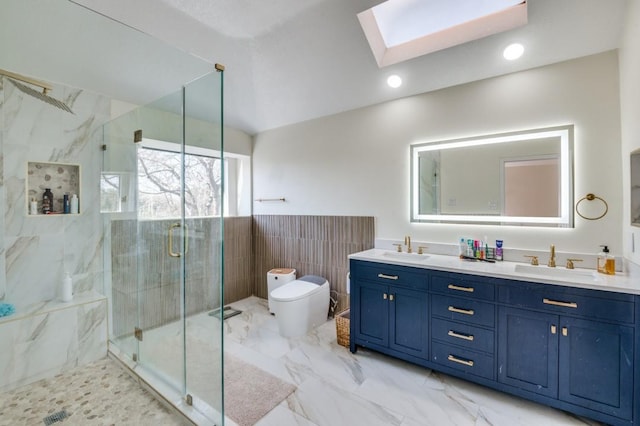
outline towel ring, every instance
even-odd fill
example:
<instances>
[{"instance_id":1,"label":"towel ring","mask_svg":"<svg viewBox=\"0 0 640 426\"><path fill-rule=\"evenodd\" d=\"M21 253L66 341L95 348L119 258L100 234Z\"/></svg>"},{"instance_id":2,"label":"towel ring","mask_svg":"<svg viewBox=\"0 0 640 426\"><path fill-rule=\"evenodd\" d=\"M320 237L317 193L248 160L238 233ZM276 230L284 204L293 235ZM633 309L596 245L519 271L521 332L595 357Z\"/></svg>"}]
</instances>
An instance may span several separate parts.
<instances>
[{"instance_id":1,"label":"towel ring","mask_svg":"<svg viewBox=\"0 0 640 426\"><path fill-rule=\"evenodd\" d=\"M576 209L577 214L584 219L589 220L596 220L600 219L605 216L608 212L608 205L606 201L602 198L597 196L592 193L588 193L585 197L581 198L576 204L575 210ZM595 217L587 217L580 213L578 208L581 202L585 200L592 201L594 200L595 199L601 200L605 207L605 208L604 212L599 216Z\"/></svg>"}]
</instances>

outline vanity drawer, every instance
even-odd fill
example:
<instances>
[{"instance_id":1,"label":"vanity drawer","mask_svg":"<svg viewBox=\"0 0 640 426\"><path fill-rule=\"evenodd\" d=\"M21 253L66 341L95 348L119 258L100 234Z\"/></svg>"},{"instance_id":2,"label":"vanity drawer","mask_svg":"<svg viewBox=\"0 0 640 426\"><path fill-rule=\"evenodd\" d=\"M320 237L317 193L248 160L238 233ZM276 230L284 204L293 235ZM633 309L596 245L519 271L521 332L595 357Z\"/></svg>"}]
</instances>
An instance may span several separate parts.
<instances>
[{"instance_id":1,"label":"vanity drawer","mask_svg":"<svg viewBox=\"0 0 640 426\"><path fill-rule=\"evenodd\" d=\"M431 287L432 291L445 294L456 296L473 298L491 301L495 300L495 285L490 283L485 283L471 279L462 275L452 274L450 275L436 275L432 277Z\"/></svg>"},{"instance_id":2,"label":"vanity drawer","mask_svg":"<svg viewBox=\"0 0 640 426\"><path fill-rule=\"evenodd\" d=\"M352 261L351 266L351 279L362 280L387 285L406 286L426 290L428 287L428 274L426 270L418 268L407 267L370 262Z\"/></svg>"},{"instance_id":3,"label":"vanity drawer","mask_svg":"<svg viewBox=\"0 0 640 426\"><path fill-rule=\"evenodd\" d=\"M449 321L437 318L432 318L432 330L431 335L433 339L436 339L448 344L458 345L469 349L492 353L494 352L494 331L481 328L476 326Z\"/></svg>"},{"instance_id":4,"label":"vanity drawer","mask_svg":"<svg viewBox=\"0 0 640 426\"><path fill-rule=\"evenodd\" d=\"M634 310L635 306L633 296L624 294L613 294L596 290L571 289L540 284L523 285L513 284L499 289L499 302L514 306L546 311L562 315L569 315L587 317L593 319L609 320L618 322L633 323L635 319Z\"/></svg>"},{"instance_id":5,"label":"vanity drawer","mask_svg":"<svg viewBox=\"0 0 640 426\"><path fill-rule=\"evenodd\" d=\"M436 363L471 374L489 379L494 379L494 357L491 355L483 354L474 351L463 349L455 346L432 342L432 353L431 360Z\"/></svg>"},{"instance_id":6,"label":"vanity drawer","mask_svg":"<svg viewBox=\"0 0 640 426\"><path fill-rule=\"evenodd\" d=\"M444 318L457 321L462 321L467 323L489 327L493 327L495 322L495 306L490 303L475 301L475 300L452 297L434 294L432 297L432 314Z\"/></svg>"}]
</instances>

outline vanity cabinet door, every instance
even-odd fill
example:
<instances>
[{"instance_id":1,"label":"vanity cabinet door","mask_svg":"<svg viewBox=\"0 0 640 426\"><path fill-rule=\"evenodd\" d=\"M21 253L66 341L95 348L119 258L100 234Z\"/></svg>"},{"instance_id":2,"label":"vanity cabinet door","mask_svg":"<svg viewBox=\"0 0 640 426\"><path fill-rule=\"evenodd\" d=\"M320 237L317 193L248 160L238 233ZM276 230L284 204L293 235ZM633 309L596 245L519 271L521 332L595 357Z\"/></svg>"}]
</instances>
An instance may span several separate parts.
<instances>
[{"instance_id":1,"label":"vanity cabinet door","mask_svg":"<svg viewBox=\"0 0 640 426\"><path fill-rule=\"evenodd\" d=\"M390 307L389 298L389 287L365 282L359 282L354 287L354 295L357 299L357 305L359 308L359 315L351 315L351 321L355 321L355 336L358 341L372 343L387 347L389 342L389 311Z\"/></svg>"},{"instance_id":2,"label":"vanity cabinet door","mask_svg":"<svg viewBox=\"0 0 640 426\"><path fill-rule=\"evenodd\" d=\"M558 391L558 344L559 316L555 315L507 307L500 307L499 316L498 380L502 383L547 396L556 398Z\"/></svg>"},{"instance_id":3,"label":"vanity cabinet door","mask_svg":"<svg viewBox=\"0 0 640 426\"><path fill-rule=\"evenodd\" d=\"M597 322L581 319L561 317L561 327L559 331L560 347L559 374L559 398L568 402L618 417L631 419L633 398L633 329L629 327Z\"/></svg>"},{"instance_id":4,"label":"vanity cabinet door","mask_svg":"<svg viewBox=\"0 0 640 426\"><path fill-rule=\"evenodd\" d=\"M428 294L424 292L390 286L389 291L390 321L390 348L412 355L427 359L428 357Z\"/></svg>"}]
</instances>

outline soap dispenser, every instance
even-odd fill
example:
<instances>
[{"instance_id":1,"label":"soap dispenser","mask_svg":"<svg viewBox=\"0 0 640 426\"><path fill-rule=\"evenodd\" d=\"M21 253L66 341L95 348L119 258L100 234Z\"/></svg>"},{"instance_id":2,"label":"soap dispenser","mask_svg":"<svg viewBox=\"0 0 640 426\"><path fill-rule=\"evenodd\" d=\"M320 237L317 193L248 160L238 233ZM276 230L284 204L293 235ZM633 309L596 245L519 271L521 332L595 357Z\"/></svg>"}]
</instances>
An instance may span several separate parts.
<instances>
[{"instance_id":1,"label":"soap dispenser","mask_svg":"<svg viewBox=\"0 0 640 426\"><path fill-rule=\"evenodd\" d=\"M602 245L602 251L598 254L597 263L597 268L598 272L605 274L611 275L615 275L615 257L612 255L610 253L607 245Z\"/></svg>"}]
</instances>

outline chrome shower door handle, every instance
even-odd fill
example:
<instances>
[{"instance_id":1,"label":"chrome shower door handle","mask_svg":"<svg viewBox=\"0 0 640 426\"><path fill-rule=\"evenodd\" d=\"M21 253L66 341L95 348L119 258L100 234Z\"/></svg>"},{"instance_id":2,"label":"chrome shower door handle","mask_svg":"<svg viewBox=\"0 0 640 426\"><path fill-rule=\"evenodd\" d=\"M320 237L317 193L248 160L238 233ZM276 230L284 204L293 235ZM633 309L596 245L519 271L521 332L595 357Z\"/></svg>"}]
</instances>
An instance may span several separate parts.
<instances>
[{"instance_id":1,"label":"chrome shower door handle","mask_svg":"<svg viewBox=\"0 0 640 426\"><path fill-rule=\"evenodd\" d=\"M174 229L183 226L177 222L169 225L168 238L168 250L169 256L174 257L181 257L182 253L173 251L173 237ZM185 254L188 251L187 238L185 238ZM186 237L187 228L185 224L185 237Z\"/></svg>"}]
</instances>

